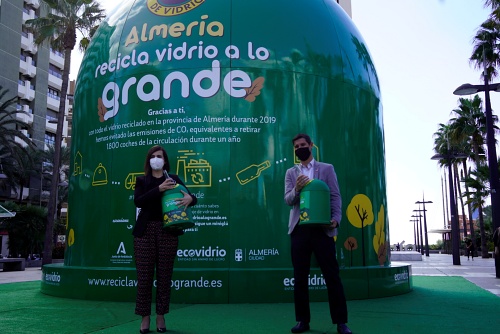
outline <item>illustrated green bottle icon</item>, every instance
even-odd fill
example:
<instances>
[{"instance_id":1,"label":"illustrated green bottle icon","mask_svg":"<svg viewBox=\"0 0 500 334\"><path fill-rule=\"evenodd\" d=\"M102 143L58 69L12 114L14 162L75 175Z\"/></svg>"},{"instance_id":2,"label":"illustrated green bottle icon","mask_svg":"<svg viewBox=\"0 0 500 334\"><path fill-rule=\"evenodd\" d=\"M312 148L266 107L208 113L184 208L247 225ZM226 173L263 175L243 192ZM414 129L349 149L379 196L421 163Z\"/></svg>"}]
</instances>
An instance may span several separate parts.
<instances>
[{"instance_id":1,"label":"illustrated green bottle icon","mask_svg":"<svg viewBox=\"0 0 500 334\"><path fill-rule=\"evenodd\" d=\"M271 166L270 162L267 160L260 164L253 164L235 174L240 184L243 185L259 177L263 170L267 169Z\"/></svg>"}]
</instances>

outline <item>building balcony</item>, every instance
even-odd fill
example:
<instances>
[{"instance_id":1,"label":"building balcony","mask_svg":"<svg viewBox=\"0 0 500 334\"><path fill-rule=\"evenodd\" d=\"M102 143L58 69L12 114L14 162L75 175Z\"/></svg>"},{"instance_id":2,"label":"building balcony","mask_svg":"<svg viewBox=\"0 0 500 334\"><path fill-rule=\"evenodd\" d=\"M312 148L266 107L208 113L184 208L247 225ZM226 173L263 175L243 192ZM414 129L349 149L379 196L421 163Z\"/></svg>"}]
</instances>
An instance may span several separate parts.
<instances>
[{"instance_id":1,"label":"building balcony","mask_svg":"<svg viewBox=\"0 0 500 334\"><path fill-rule=\"evenodd\" d=\"M21 73L28 76L32 78L36 76L36 67L37 66L33 65L33 61L31 57L26 57L25 60L21 59L20 60L20 64L19 69Z\"/></svg>"},{"instance_id":2,"label":"building balcony","mask_svg":"<svg viewBox=\"0 0 500 334\"><path fill-rule=\"evenodd\" d=\"M22 19L23 25L27 20L31 19L35 19L35 11L31 9L29 9L23 8L23 14Z\"/></svg>"},{"instance_id":3,"label":"building balcony","mask_svg":"<svg viewBox=\"0 0 500 334\"><path fill-rule=\"evenodd\" d=\"M24 123L30 125L33 123L33 115L28 113L29 112L20 112L16 113L16 119L23 122ZM23 109L25 109L24 107L28 107L26 109L27 109L30 107L26 105L27 106L24 106L23 105Z\"/></svg>"},{"instance_id":4,"label":"building balcony","mask_svg":"<svg viewBox=\"0 0 500 334\"><path fill-rule=\"evenodd\" d=\"M53 74L49 72L48 79L49 85L59 90L61 89L62 85L62 78L60 78Z\"/></svg>"},{"instance_id":5,"label":"building balcony","mask_svg":"<svg viewBox=\"0 0 500 334\"><path fill-rule=\"evenodd\" d=\"M34 88L31 84L30 81L27 81L19 80L18 85L18 96L23 99L25 99L31 101L33 100L35 96L35 92Z\"/></svg>"},{"instance_id":6,"label":"building balcony","mask_svg":"<svg viewBox=\"0 0 500 334\"><path fill-rule=\"evenodd\" d=\"M61 69L65 68L64 67L64 57L62 53L55 51L51 49L50 51L50 55L49 59L50 63L56 66Z\"/></svg>"},{"instance_id":7,"label":"building balcony","mask_svg":"<svg viewBox=\"0 0 500 334\"><path fill-rule=\"evenodd\" d=\"M59 109L60 103L60 99L57 98L59 97L48 95L47 98L47 108L52 109L50 110L58 111Z\"/></svg>"},{"instance_id":8,"label":"building balcony","mask_svg":"<svg viewBox=\"0 0 500 334\"><path fill-rule=\"evenodd\" d=\"M21 45L22 49L29 52L33 54L36 54L38 50L38 49L35 43L34 42L34 37L32 33L27 33L23 32L21 38Z\"/></svg>"},{"instance_id":9,"label":"building balcony","mask_svg":"<svg viewBox=\"0 0 500 334\"><path fill-rule=\"evenodd\" d=\"M47 120L46 121L46 131L50 132L55 134L56 133L57 125L56 123L52 123L51 121Z\"/></svg>"},{"instance_id":10,"label":"building balcony","mask_svg":"<svg viewBox=\"0 0 500 334\"><path fill-rule=\"evenodd\" d=\"M27 147L28 145L28 144L18 137L15 137L15 142L19 144L23 147ZM21 130L21 131L25 136L30 137L28 131L29 130Z\"/></svg>"},{"instance_id":11,"label":"building balcony","mask_svg":"<svg viewBox=\"0 0 500 334\"><path fill-rule=\"evenodd\" d=\"M30 5L37 9L40 7L40 3L39 0L25 0L25 3Z\"/></svg>"}]
</instances>

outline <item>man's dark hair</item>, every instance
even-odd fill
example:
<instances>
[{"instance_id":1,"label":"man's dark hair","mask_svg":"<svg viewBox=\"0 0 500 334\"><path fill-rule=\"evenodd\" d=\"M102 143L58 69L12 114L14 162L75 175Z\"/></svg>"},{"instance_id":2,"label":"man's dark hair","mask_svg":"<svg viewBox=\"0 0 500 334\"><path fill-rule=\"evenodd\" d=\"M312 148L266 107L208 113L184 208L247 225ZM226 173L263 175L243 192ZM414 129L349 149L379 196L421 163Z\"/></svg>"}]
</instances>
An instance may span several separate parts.
<instances>
[{"instance_id":1,"label":"man's dark hair","mask_svg":"<svg viewBox=\"0 0 500 334\"><path fill-rule=\"evenodd\" d=\"M292 144L297 140L302 138L305 139L308 144L311 144L312 142L312 141L309 135L301 133L297 134L292 140Z\"/></svg>"}]
</instances>

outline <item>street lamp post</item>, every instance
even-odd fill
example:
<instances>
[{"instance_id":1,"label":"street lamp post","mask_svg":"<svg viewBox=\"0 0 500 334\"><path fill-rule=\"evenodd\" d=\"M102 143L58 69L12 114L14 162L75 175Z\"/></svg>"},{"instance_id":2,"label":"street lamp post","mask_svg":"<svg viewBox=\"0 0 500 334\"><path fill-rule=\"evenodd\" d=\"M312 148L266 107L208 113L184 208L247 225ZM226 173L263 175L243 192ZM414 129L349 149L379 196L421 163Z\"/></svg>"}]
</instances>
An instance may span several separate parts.
<instances>
[{"instance_id":1,"label":"street lamp post","mask_svg":"<svg viewBox=\"0 0 500 334\"><path fill-rule=\"evenodd\" d=\"M415 219L416 230L417 240L416 250L419 252L421 251L422 247L421 227L421 225L419 228L419 223L421 215L419 214L417 215L412 215ZM420 235L419 237L419 233L420 231Z\"/></svg>"},{"instance_id":2,"label":"street lamp post","mask_svg":"<svg viewBox=\"0 0 500 334\"><path fill-rule=\"evenodd\" d=\"M453 265L460 265L460 244L459 235L460 235L458 219L454 191L454 185L452 171L452 166L451 159L456 158L464 158L467 156L463 154L455 154L448 151L446 155L436 154L430 160L437 160L446 159L448 167L449 189L449 193L451 225L452 252Z\"/></svg>"},{"instance_id":3,"label":"street lamp post","mask_svg":"<svg viewBox=\"0 0 500 334\"><path fill-rule=\"evenodd\" d=\"M416 201L415 204L421 204L423 205L424 221L424 228L425 246L425 254L428 258L429 257L429 253L428 234L427 230L426 213L425 204L428 203L434 203L431 201L425 201L424 196L422 201Z\"/></svg>"},{"instance_id":4,"label":"street lamp post","mask_svg":"<svg viewBox=\"0 0 500 334\"><path fill-rule=\"evenodd\" d=\"M412 219L409 221L414 223L414 241L415 251L417 248L417 239L418 235L417 226L417 221L419 220L414 219Z\"/></svg>"},{"instance_id":5,"label":"street lamp post","mask_svg":"<svg viewBox=\"0 0 500 334\"><path fill-rule=\"evenodd\" d=\"M495 138L491 104L489 91L493 91L500 92L500 83L490 84L487 76L485 76L484 85L479 85L463 84L454 91L453 94L458 95L471 95L482 91L485 92L485 111L487 131L487 145L488 161L490 177L489 183L490 183L492 218L494 229L500 228L500 185L496 147L496 142ZM495 255L496 278L500 278L500 257Z\"/></svg>"},{"instance_id":6,"label":"street lamp post","mask_svg":"<svg viewBox=\"0 0 500 334\"><path fill-rule=\"evenodd\" d=\"M422 217L423 217L420 213L422 211L419 206L419 208L418 210L416 209L412 211L419 213L419 218L420 232L420 241L421 245L420 250L421 255L424 255L424 247L425 247L423 235L422 221Z\"/></svg>"}]
</instances>

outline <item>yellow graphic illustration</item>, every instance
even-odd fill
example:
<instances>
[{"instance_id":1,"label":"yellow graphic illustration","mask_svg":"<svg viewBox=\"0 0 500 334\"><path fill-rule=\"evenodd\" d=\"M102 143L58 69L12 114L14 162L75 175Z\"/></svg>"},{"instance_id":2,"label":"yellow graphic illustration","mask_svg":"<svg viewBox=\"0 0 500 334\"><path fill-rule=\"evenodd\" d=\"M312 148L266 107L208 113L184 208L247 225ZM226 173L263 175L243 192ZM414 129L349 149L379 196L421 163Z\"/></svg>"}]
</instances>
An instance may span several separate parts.
<instances>
[{"instance_id":1,"label":"yellow graphic illustration","mask_svg":"<svg viewBox=\"0 0 500 334\"><path fill-rule=\"evenodd\" d=\"M183 220L187 221L190 219L185 211L181 211L180 215L176 213L171 216L165 213L164 216L164 221L168 222L167 223L167 224L172 222L175 221Z\"/></svg>"},{"instance_id":2,"label":"yellow graphic illustration","mask_svg":"<svg viewBox=\"0 0 500 334\"><path fill-rule=\"evenodd\" d=\"M74 168L73 175L76 176L82 173L82 161L83 159L81 154L78 150L74 158Z\"/></svg>"},{"instance_id":3,"label":"yellow graphic illustration","mask_svg":"<svg viewBox=\"0 0 500 334\"><path fill-rule=\"evenodd\" d=\"M374 217L371 200L366 195L362 194L356 194L351 200L348 206L347 211L347 217L349 221L353 226L362 230L361 235L361 248L362 254L365 254L365 239L363 229L367 226L372 224L374 220ZM352 250L354 250L354 240L350 239L348 246L353 247L350 249L351 257L351 266L352 264ZM365 266L366 264L365 260L365 256L362 257L363 262L362 265Z\"/></svg>"},{"instance_id":4,"label":"yellow graphic illustration","mask_svg":"<svg viewBox=\"0 0 500 334\"><path fill-rule=\"evenodd\" d=\"M385 262L387 254L387 244L385 236L384 228L385 214L384 206L382 204L378 213L377 221L375 224L375 234L373 237L373 245L375 252L378 256L379 265L383 266Z\"/></svg>"},{"instance_id":5,"label":"yellow graphic illustration","mask_svg":"<svg viewBox=\"0 0 500 334\"><path fill-rule=\"evenodd\" d=\"M347 216L350 223L357 228L361 228L373 224L374 218L371 200L367 196L363 194L356 194L352 199L347 209Z\"/></svg>"},{"instance_id":6,"label":"yellow graphic illustration","mask_svg":"<svg viewBox=\"0 0 500 334\"><path fill-rule=\"evenodd\" d=\"M211 187L212 183L212 167L207 160L199 158L198 160L193 158L201 153L196 153L191 150L180 150L178 151L181 155L177 162L177 174L183 177L185 184L189 187Z\"/></svg>"},{"instance_id":7,"label":"yellow graphic illustration","mask_svg":"<svg viewBox=\"0 0 500 334\"><path fill-rule=\"evenodd\" d=\"M235 174L238 180L241 185L244 185L253 180L259 177L263 171L271 166L270 160L266 160L260 164L253 164Z\"/></svg>"},{"instance_id":8,"label":"yellow graphic illustration","mask_svg":"<svg viewBox=\"0 0 500 334\"><path fill-rule=\"evenodd\" d=\"M108 182L107 176L107 172L105 168L102 164L103 163L99 163L98 167L95 170L93 176L93 180L92 185L95 186L99 186L106 185Z\"/></svg>"},{"instance_id":9,"label":"yellow graphic illustration","mask_svg":"<svg viewBox=\"0 0 500 334\"><path fill-rule=\"evenodd\" d=\"M316 161L321 161L320 158L319 154L319 150L317 146L313 143L312 155ZM293 152L294 160L294 164L299 164L301 162L297 157L295 154L295 149Z\"/></svg>"},{"instance_id":10,"label":"yellow graphic illustration","mask_svg":"<svg viewBox=\"0 0 500 334\"><path fill-rule=\"evenodd\" d=\"M300 216L300 221L304 221L304 222L309 220L308 210L303 210L305 211L301 213Z\"/></svg>"},{"instance_id":11,"label":"yellow graphic illustration","mask_svg":"<svg viewBox=\"0 0 500 334\"><path fill-rule=\"evenodd\" d=\"M71 247L74 243L75 242L74 229L70 229L68 235L68 247Z\"/></svg>"},{"instance_id":12,"label":"yellow graphic illustration","mask_svg":"<svg viewBox=\"0 0 500 334\"><path fill-rule=\"evenodd\" d=\"M129 173L126 178L125 181L125 188L128 190L135 190L135 185L137 176L141 176L144 175L144 172L138 172L134 173Z\"/></svg>"}]
</instances>

